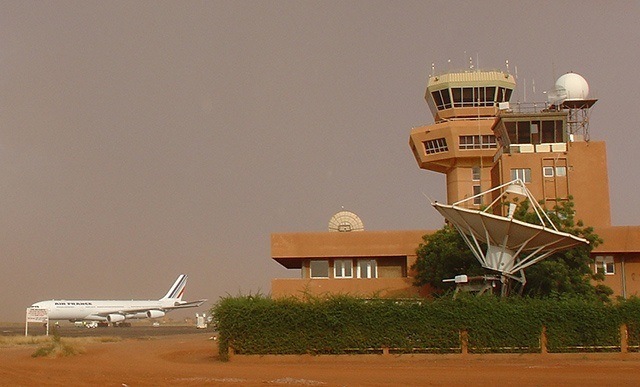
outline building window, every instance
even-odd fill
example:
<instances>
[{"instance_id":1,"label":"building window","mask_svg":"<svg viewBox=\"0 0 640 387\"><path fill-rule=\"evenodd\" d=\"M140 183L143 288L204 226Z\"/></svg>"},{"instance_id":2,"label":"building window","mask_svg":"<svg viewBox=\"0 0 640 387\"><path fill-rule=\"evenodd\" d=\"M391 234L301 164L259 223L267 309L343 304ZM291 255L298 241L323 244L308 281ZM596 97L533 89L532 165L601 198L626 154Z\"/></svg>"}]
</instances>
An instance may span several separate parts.
<instances>
[{"instance_id":1,"label":"building window","mask_svg":"<svg viewBox=\"0 0 640 387\"><path fill-rule=\"evenodd\" d=\"M445 138L438 138L440 139L429 140L424 142L425 150L427 154L432 154L437 153L444 152L448 151L447 143Z\"/></svg>"},{"instance_id":2,"label":"building window","mask_svg":"<svg viewBox=\"0 0 640 387\"><path fill-rule=\"evenodd\" d=\"M474 199L473 201L474 205L481 205L482 203L482 196L475 196L478 195L481 193L481 189L480 185L474 185L473 188L473 193Z\"/></svg>"},{"instance_id":3,"label":"building window","mask_svg":"<svg viewBox=\"0 0 640 387\"><path fill-rule=\"evenodd\" d=\"M472 169L472 181L480 181L481 179L481 168L478 166L473 166Z\"/></svg>"},{"instance_id":4,"label":"building window","mask_svg":"<svg viewBox=\"0 0 640 387\"><path fill-rule=\"evenodd\" d=\"M357 269L357 274L358 278L377 278L377 264L375 260L358 260Z\"/></svg>"},{"instance_id":5,"label":"building window","mask_svg":"<svg viewBox=\"0 0 640 387\"><path fill-rule=\"evenodd\" d=\"M565 166L559 166L555 167L547 166L543 168L543 176L546 178L554 177L554 175L558 177L565 177L567 174L567 170Z\"/></svg>"},{"instance_id":6,"label":"building window","mask_svg":"<svg viewBox=\"0 0 640 387\"><path fill-rule=\"evenodd\" d=\"M496 149L497 147L496 139L495 135L466 135L464 136L459 136L459 149L463 150L474 149Z\"/></svg>"},{"instance_id":7,"label":"building window","mask_svg":"<svg viewBox=\"0 0 640 387\"><path fill-rule=\"evenodd\" d=\"M334 260L334 278L353 278L353 264L352 260Z\"/></svg>"},{"instance_id":8,"label":"building window","mask_svg":"<svg viewBox=\"0 0 640 387\"><path fill-rule=\"evenodd\" d=\"M601 273L605 275L615 275L615 266L613 256L596 256L595 261L595 273Z\"/></svg>"},{"instance_id":9,"label":"building window","mask_svg":"<svg viewBox=\"0 0 640 387\"><path fill-rule=\"evenodd\" d=\"M311 260L310 263L310 274L311 278L329 278L329 264L327 260Z\"/></svg>"},{"instance_id":10,"label":"building window","mask_svg":"<svg viewBox=\"0 0 640 387\"><path fill-rule=\"evenodd\" d=\"M531 181L531 169L527 168L520 168L518 169L511 169L511 180L514 180L519 179L523 182L526 183L530 183Z\"/></svg>"}]
</instances>

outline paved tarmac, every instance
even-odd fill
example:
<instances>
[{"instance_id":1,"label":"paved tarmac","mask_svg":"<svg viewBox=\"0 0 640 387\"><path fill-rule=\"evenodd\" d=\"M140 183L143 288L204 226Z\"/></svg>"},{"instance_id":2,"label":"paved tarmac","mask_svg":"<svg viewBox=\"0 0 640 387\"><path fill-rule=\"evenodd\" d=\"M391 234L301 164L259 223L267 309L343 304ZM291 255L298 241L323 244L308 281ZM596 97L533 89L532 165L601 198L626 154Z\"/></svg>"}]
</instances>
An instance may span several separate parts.
<instances>
[{"instance_id":1,"label":"paved tarmac","mask_svg":"<svg viewBox=\"0 0 640 387\"><path fill-rule=\"evenodd\" d=\"M134 325L130 327L101 327L93 328L77 327L69 323L64 323L57 328L58 334L62 337L84 337L107 336L115 336L125 338L138 338L173 335L193 334L202 333L208 331L213 335L214 331L210 328L204 329L198 329L193 325L162 325L155 327L150 324L146 325ZM18 324L10 324L12 325L0 326L0 336L12 336L25 334L25 326ZM30 323L28 330L29 336L34 336L45 335L46 329L40 324ZM51 336L52 331L48 332Z\"/></svg>"}]
</instances>

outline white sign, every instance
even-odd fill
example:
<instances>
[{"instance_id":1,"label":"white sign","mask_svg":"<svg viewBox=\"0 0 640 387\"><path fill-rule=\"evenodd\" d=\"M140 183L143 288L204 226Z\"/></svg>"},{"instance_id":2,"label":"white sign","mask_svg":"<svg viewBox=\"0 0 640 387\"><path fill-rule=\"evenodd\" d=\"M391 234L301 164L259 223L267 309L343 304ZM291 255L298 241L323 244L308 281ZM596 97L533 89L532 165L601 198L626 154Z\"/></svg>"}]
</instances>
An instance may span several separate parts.
<instances>
[{"instance_id":1,"label":"white sign","mask_svg":"<svg viewBox=\"0 0 640 387\"><path fill-rule=\"evenodd\" d=\"M25 334L26 337L28 334L28 324L31 322L44 323L46 327L46 334L48 337L49 331L49 324L48 311L47 309L33 308L27 308L26 311Z\"/></svg>"},{"instance_id":2,"label":"white sign","mask_svg":"<svg viewBox=\"0 0 640 387\"><path fill-rule=\"evenodd\" d=\"M34 308L27 308L27 322L35 322L46 323L48 320L48 310L46 309Z\"/></svg>"}]
</instances>

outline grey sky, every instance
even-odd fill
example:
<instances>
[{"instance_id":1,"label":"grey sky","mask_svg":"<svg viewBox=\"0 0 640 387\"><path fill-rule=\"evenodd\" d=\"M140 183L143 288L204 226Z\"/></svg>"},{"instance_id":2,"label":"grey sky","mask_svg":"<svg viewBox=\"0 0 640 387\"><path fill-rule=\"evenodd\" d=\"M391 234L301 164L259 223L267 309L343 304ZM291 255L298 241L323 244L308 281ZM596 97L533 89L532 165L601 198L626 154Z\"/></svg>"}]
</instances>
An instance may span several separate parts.
<instances>
[{"instance_id":1,"label":"grey sky","mask_svg":"<svg viewBox=\"0 0 640 387\"><path fill-rule=\"evenodd\" d=\"M635 198L640 175L634 167L640 165L637 67L640 62L640 3L633 1L604 2L422 1L244 1L176 2L4 1L0 3L0 233L0 321L24 321L24 309L35 301L53 298L160 298L181 271L191 275L185 298L208 298L213 303L221 296L270 291L270 278L293 276L270 259L271 232L324 231L331 216L343 206L361 216L367 230L438 228L443 221L428 205L423 193L444 200L444 176L418 169L407 143L411 128L433 122L423 97L432 62L437 72L468 67L469 56L482 68L517 68L519 87L512 99L542 100L559 75L572 70L588 79L593 97L600 99L591 115L591 139L607 141L613 220L616 225L640 224L640 209Z\"/></svg>"}]
</instances>

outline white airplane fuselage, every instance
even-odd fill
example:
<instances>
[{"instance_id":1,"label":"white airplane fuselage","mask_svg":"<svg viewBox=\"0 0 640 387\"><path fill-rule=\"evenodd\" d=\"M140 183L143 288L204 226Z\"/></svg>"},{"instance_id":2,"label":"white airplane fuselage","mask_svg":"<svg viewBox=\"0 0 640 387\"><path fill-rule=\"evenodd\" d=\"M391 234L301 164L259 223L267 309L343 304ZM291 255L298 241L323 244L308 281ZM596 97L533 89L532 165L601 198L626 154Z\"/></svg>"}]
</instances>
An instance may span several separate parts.
<instances>
[{"instance_id":1,"label":"white airplane fuselage","mask_svg":"<svg viewBox=\"0 0 640 387\"><path fill-rule=\"evenodd\" d=\"M174 306L172 302L167 303L157 300L50 300L36 303L31 307L36 307L43 308L48 310L48 318L51 320L85 320L108 321L109 315L121 315L128 319L134 319L151 318L150 314L159 317L164 316L164 309Z\"/></svg>"},{"instance_id":2,"label":"white airplane fuselage","mask_svg":"<svg viewBox=\"0 0 640 387\"><path fill-rule=\"evenodd\" d=\"M48 300L35 303L29 308L34 309L45 309L49 320L92 321L105 321L113 323L118 323L128 319L160 318L173 309L197 307L203 304L206 300L199 300L190 302L182 301L182 297L187 280L187 276L183 274L179 276L165 296L158 300Z\"/></svg>"}]
</instances>

